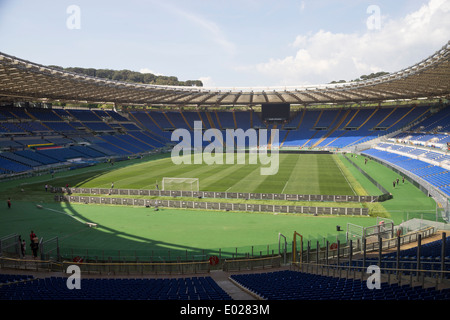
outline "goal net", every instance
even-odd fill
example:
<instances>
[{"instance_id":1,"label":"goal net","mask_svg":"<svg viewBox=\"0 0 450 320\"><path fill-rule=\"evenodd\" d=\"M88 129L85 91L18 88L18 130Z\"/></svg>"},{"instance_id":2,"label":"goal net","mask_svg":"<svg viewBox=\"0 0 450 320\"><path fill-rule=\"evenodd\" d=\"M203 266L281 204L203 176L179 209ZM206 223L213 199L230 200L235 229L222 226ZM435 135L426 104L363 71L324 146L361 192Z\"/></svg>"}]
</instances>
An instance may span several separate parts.
<instances>
[{"instance_id":1,"label":"goal net","mask_svg":"<svg viewBox=\"0 0 450 320\"><path fill-rule=\"evenodd\" d=\"M164 177L162 181L162 190L175 191L199 191L199 179L197 178L172 178Z\"/></svg>"}]
</instances>

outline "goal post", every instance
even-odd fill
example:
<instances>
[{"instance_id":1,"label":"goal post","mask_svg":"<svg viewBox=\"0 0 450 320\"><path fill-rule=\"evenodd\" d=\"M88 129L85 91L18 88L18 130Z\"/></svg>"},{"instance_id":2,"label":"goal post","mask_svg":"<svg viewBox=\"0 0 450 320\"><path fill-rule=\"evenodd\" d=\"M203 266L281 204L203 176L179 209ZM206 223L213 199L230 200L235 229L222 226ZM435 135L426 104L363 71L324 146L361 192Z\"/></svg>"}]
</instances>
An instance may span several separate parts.
<instances>
[{"instance_id":1,"label":"goal post","mask_svg":"<svg viewBox=\"0 0 450 320\"><path fill-rule=\"evenodd\" d=\"M162 181L162 190L167 191L199 191L199 179L197 178L180 178L164 177Z\"/></svg>"}]
</instances>

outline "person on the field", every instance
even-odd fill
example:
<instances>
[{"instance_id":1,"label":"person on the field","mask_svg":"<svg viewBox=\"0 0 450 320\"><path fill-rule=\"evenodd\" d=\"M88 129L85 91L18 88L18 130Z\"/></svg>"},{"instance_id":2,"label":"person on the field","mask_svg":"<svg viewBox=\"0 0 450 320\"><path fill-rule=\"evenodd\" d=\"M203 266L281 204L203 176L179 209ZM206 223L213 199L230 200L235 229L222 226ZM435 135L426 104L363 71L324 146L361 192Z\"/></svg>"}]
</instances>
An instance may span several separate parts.
<instances>
[{"instance_id":1,"label":"person on the field","mask_svg":"<svg viewBox=\"0 0 450 320\"><path fill-rule=\"evenodd\" d=\"M36 259L37 258L38 246L38 239L36 238L31 242L30 246L32 251L33 257L33 259Z\"/></svg>"},{"instance_id":2,"label":"person on the field","mask_svg":"<svg viewBox=\"0 0 450 320\"><path fill-rule=\"evenodd\" d=\"M37 237L33 230L30 232L30 241L32 242L34 238L38 238Z\"/></svg>"},{"instance_id":3,"label":"person on the field","mask_svg":"<svg viewBox=\"0 0 450 320\"><path fill-rule=\"evenodd\" d=\"M26 248L26 244L25 240L22 240L21 246L22 256L24 259L25 255Z\"/></svg>"}]
</instances>

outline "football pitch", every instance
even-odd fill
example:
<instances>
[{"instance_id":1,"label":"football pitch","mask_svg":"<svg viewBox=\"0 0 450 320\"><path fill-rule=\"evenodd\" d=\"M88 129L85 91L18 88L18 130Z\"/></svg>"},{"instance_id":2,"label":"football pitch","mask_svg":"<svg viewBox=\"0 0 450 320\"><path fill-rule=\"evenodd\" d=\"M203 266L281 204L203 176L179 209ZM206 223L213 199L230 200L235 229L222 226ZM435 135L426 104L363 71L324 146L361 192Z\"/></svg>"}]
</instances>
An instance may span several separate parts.
<instances>
[{"instance_id":1,"label":"football pitch","mask_svg":"<svg viewBox=\"0 0 450 320\"><path fill-rule=\"evenodd\" d=\"M277 253L279 234L285 235L289 243L293 238L293 233L298 232L311 241L345 239L345 232L337 233L336 226L341 225L345 229L347 222L363 226L374 225L377 215L387 216L398 223L405 218L404 210L416 211L433 216L435 202L410 184L401 185L398 189L391 189L395 199L380 204L314 202L305 205L326 206L369 206L371 211L371 217L332 216L214 211L160 208L158 212L152 208L105 205L92 205L54 202L52 193L45 191L44 185L96 188L110 188L112 183L118 189L155 189L156 185L161 186L162 177L198 178L200 191L211 191L340 195L379 195L380 191L350 164L342 155L320 154L279 154L279 169L277 175L260 176L260 164L223 164L219 165L193 164L174 165L169 155L158 155L111 164L105 163L86 168L56 173L53 179L49 174L0 183L0 194L5 201L9 196L13 204L11 209L3 209L0 218L0 236L17 233L26 239L31 229L46 240L57 237L63 254L94 257L115 256L126 257L137 255L146 259L165 259L178 256L203 257L207 254L204 250L227 257L237 253ZM371 162L369 171L380 178L386 189L392 188L391 182L396 176L393 172L379 164ZM84 222L96 223L98 228L88 228Z\"/></svg>"},{"instance_id":2,"label":"football pitch","mask_svg":"<svg viewBox=\"0 0 450 320\"><path fill-rule=\"evenodd\" d=\"M276 193L285 193L329 195L355 195L354 191L337 164L337 157L325 154L308 154L300 156L296 154L279 154L279 171L274 175L260 175L261 164L250 164L248 154L244 164L238 164L236 159L235 164L215 164L209 165L203 164L173 164L169 157L153 161L140 163L133 166L111 171L94 178L76 182L73 186L78 187L88 187L109 188L113 182L115 188L124 189L155 189L157 184L161 189L163 177L184 178L199 178L199 190L204 191L231 192Z\"/></svg>"}]
</instances>

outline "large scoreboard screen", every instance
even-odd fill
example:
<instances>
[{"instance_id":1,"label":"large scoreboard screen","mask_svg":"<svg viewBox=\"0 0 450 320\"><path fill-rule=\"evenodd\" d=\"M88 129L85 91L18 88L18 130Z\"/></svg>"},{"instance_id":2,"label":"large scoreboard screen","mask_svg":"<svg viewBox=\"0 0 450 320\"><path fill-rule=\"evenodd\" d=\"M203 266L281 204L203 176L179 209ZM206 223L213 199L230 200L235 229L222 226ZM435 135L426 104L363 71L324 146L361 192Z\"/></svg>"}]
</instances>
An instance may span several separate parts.
<instances>
[{"instance_id":1,"label":"large scoreboard screen","mask_svg":"<svg viewBox=\"0 0 450 320\"><path fill-rule=\"evenodd\" d=\"M290 116L290 104L284 103L279 103L277 104L262 104L262 120L265 121L281 121L288 120Z\"/></svg>"}]
</instances>

